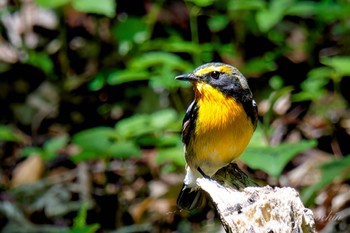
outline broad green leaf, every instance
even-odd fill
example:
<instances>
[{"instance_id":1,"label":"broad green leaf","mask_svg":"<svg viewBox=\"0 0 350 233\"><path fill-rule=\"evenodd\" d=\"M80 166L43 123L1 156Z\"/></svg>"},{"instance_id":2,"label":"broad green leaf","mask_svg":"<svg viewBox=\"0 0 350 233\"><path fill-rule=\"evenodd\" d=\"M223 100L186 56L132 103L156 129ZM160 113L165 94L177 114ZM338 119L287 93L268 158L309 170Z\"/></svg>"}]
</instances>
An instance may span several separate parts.
<instances>
[{"instance_id":1,"label":"broad green leaf","mask_svg":"<svg viewBox=\"0 0 350 233\"><path fill-rule=\"evenodd\" d=\"M107 83L110 85L117 85L128 82L145 80L149 80L151 75L150 73L146 71L134 70L124 70L120 71L115 71L110 73L107 78Z\"/></svg>"},{"instance_id":2,"label":"broad green leaf","mask_svg":"<svg viewBox=\"0 0 350 233\"><path fill-rule=\"evenodd\" d=\"M316 14L317 5L318 3L310 1L307 1L303 2L296 2L291 5L286 11L287 16L288 15L299 16L304 16L308 17L313 15Z\"/></svg>"},{"instance_id":3,"label":"broad green leaf","mask_svg":"<svg viewBox=\"0 0 350 233\"><path fill-rule=\"evenodd\" d=\"M248 0L250 1L244 0L236 0L234 1L228 1L228 9L231 10L235 10L239 11L244 10L256 10L263 9L266 5L266 4L265 0Z\"/></svg>"},{"instance_id":4,"label":"broad green leaf","mask_svg":"<svg viewBox=\"0 0 350 233\"><path fill-rule=\"evenodd\" d=\"M164 130L168 129L169 125L170 125L176 121L179 120L183 120L179 118L177 112L173 109L164 109L151 114L150 119L150 125L156 129L164 129Z\"/></svg>"},{"instance_id":5,"label":"broad green leaf","mask_svg":"<svg viewBox=\"0 0 350 233\"><path fill-rule=\"evenodd\" d=\"M319 182L303 190L301 194L303 199L308 206L311 205L314 198L315 197L317 192L324 188L331 183L336 180L341 179L349 180L350 178L350 155L346 155L348 156L345 156L340 159L335 159L329 162L324 163L320 166L321 174L321 178Z\"/></svg>"},{"instance_id":6,"label":"broad green leaf","mask_svg":"<svg viewBox=\"0 0 350 233\"><path fill-rule=\"evenodd\" d=\"M156 46L160 49L159 50L175 53L185 52L186 53L198 53L203 49L202 45L200 45L191 41L175 40L171 40L167 41L163 40L159 40L154 43L151 44L157 45L157 43L160 45Z\"/></svg>"},{"instance_id":7,"label":"broad green leaf","mask_svg":"<svg viewBox=\"0 0 350 233\"><path fill-rule=\"evenodd\" d=\"M306 92L309 92L313 94L317 93L321 93L322 94L325 92L324 87L328 82L328 80L327 79L317 78L309 78L301 84L302 89Z\"/></svg>"},{"instance_id":8,"label":"broad green leaf","mask_svg":"<svg viewBox=\"0 0 350 233\"><path fill-rule=\"evenodd\" d=\"M271 77L269 81L269 84L272 89L277 90L282 88L284 83L283 78L281 76L277 75L276 75L272 77Z\"/></svg>"},{"instance_id":9,"label":"broad green leaf","mask_svg":"<svg viewBox=\"0 0 350 233\"><path fill-rule=\"evenodd\" d=\"M270 146L249 146L245 151L242 156L242 160L250 167L254 169L259 169L274 177L277 177L281 175L284 168L287 164L290 161L297 155L304 151L313 147L316 145L316 141L300 141L302 142L290 144L284 143L274 147Z\"/></svg>"},{"instance_id":10,"label":"broad green leaf","mask_svg":"<svg viewBox=\"0 0 350 233\"><path fill-rule=\"evenodd\" d=\"M150 135L146 135L141 137L137 139L137 144L141 146L150 147L148 146L154 147L154 146L158 148L165 147L173 147L179 144L181 144L181 139L180 134L164 134L160 132L156 133L158 134Z\"/></svg>"},{"instance_id":11,"label":"broad green leaf","mask_svg":"<svg viewBox=\"0 0 350 233\"><path fill-rule=\"evenodd\" d=\"M263 56L264 57L254 58L252 59L247 62L244 67L241 68L242 72L246 75L254 74L258 74L270 71L274 71L277 67L275 62L273 58L274 58L274 55L272 53L268 53Z\"/></svg>"},{"instance_id":12,"label":"broad green leaf","mask_svg":"<svg viewBox=\"0 0 350 233\"><path fill-rule=\"evenodd\" d=\"M147 72L147 77L143 78L150 78L150 86L156 89L161 88L173 89L173 88L181 86L186 86L186 83L177 81L174 78L179 70L189 70L190 65L178 56L174 54L166 52L149 52L143 54L140 56L135 58L131 61L129 65L129 69L133 71L136 76L138 72L141 76L141 74Z\"/></svg>"},{"instance_id":13,"label":"broad green leaf","mask_svg":"<svg viewBox=\"0 0 350 233\"><path fill-rule=\"evenodd\" d=\"M45 143L43 146L43 150L45 154L45 158L42 159L52 159L55 157L56 157L58 151L67 145L69 138L66 134L65 136L61 136L53 138L45 142Z\"/></svg>"},{"instance_id":14,"label":"broad green leaf","mask_svg":"<svg viewBox=\"0 0 350 233\"><path fill-rule=\"evenodd\" d=\"M266 138L265 132L264 132L261 124L258 124L256 129L249 143L249 147L268 147L268 140ZM271 126L270 128L272 128Z\"/></svg>"},{"instance_id":15,"label":"broad green leaf","mask_svg":"<svg viewBox=\"0 0 350 233\"><path fill-rule=\"evenodd\" d=\"M268 31L274 26L282 20L286 12L286 11L293 1L294 0L271 0L268 8L262 9L257 12L256 17L257 24L261 32L266 32Z\"/></svg>"},{"instance_id":16,"label":"broad green leaf","mask_svg":"<svg viewBox=\"0 0 350 233\"><path fill-rule=\"evenodd\" d=\"M228 17L225 15L218 15L210 18L208 22L208 25L211 30L212 31L216 32L222 30L228 25L229 21Z\"/></svg>"},{"instance_id":17,"label":"broad green leaf","mask_svg":"<svg viewBox=\"0 0 350 233\"><path fill-rule=\"evenodd\" d=\"M101 156L106 155L106 150L113 144L116 139L116 133L114 129L113 128L105 127L95 127L97 128L93 128L82 131L73 136L72 140L74 144L80 146L83 150L97 154L100 154Z\"/></svg>"},{"instance_id":18,"label":"broad green leaf","mask_svg":"<svg viewBox=\"0 0 350 233\"><path fill-rule=\"evenodd\" d=\"M130 140L131 141L118 141L112 144L108 149L108 154L115 158L126 159L132 157L137 157L141 154L141 150L140 149L134 142Z\"/></svg>"},{"instance_id":19,"label":"broad green leaf","mask_svg":"<svg viewBox=\"0 0 350 233\"><path fill-rule=\"evenodd\" d=\"M134 137L143 136L147 134L153 134L162 133L166 130L170 129L174 130L174 125L178 126L179 124L178 120L182 120L177 118L177 114L174 110L170 109L165 109L148 115L144 114L135 115L125 119L119 120L115 126L116 131L121 138L129 138Z\"/></svg>"},{"instance_id":20,"label":"broad green leaf","mask_svg":"<svg viewBox=\"0 0 350 233\"><path fill-rule=\"evenodd\" d=\"M25 147L20 151L20 155L26 157L33 155L38 155L42 156L43 152L44 153L42 149L38 147L30 146L26 147Z\"/></svg>"},{"instance_id":21,"label":"broad green leaf","mask_svg":"<svg viewBox=\"0 0 350 233\"><path fill-rule=\"evenodd\" d=\"M292 100L296 102L298 101L313 100L319 99L326 91L324 87L328 83L331 76L333 72L331 68L327 67L321 67L313 69L308 73L308 76L306 80L305 80L301 83L301 87L302 91L293 95Z\"/></svg>"},{"instance_id":22,"label":"broad green leaf","mask_svg":"<svg viewBox=\"0 0 350 233\"><path fill-rule=\"evenodd\" d=\"M339 1L336 5L331 1L321 1L320 3L319 1L315 10L317 16L319 21L331 22L334 21L341 19L347 18L350 13L350 6L348 3Z\"/></svg>"},{"instance_id":23,"label":"broad green leaf","mask_svg":"<svg viewBox=\"0 0 350 233\"><path fill-rule=\"evenodd\" d=\"M140 149L136 143L132 141L120 139L120 131L118 135L116 130L111 128L105 127L98 127L83 131L77 134L73 138L73 143L81 147L82 151L71 158L77 162L79 161L93 159L108 157L123 158L128 158L132 156L137 156L141 153ZM127 133L122 130L121 134L122 133Z\"/></svg>"},{"instance_id":24,"label":"broad green leaf","mask_svg":"<svg viewBox=\"0 0 350 233\"><path fill-rule=\"evenodd\" d=\"M119 41L127 41L131 42L140 43L144 42L147 38L147 26L144 19L143 18L129 17L121 21L118 21L114 28L112 30L114 37Z\"/></svg>"},{"instance_id":25,"label":"broad green leaf","mask_svg":"<svg viewBox=\"0 0 350 233\"><path fill-rule=\"evenodd\" d=\"M105 79L104 74L103 76L100 72L99 74L97 74L89 84L89 86L88 84L90 90L94 91L98 91L98 90L102 89L105 83Z\"/></svg>"},{"instance_id":26,"label":"broad green leaf","mask_svg":"<svg viewBox=\"0 0 350 233\"><path fill-rule=\"evenodd\" d=\"M84 161L100 159L105 157L105 154L102 154L102 156L94 151L83 150L79 152L70 157L73 162L78 163Z\"/></svg>"},{"instance_id":27,"label":"broad green leaf","mask_svg":"<svg viewBox=\"0 0 350 233\"><path fill-rule=\"evenodd\" d=\"M150 124L150 116L145 114L141 114L139 115L135 115L131 117L121 120L116 124L115 129L116 127L116 132L123 138L128 138L133 137L140 136L145 134L154 132L154 128Z\"/></svg>"},{"instance_id":28,"label":"broad green leaf","mask_svg":"<svg viewBox=\"0 0 350 233\"><path fill-rule=\"evenodd\" d=\"M111 18L115 16L116 8L116 1L112 0L103 0L99 1L93 0L71 0L71 3L73 7L74 8L78 11L89 13L92 13L101 14Z\"/></svg>"},{"instance_id":29,"label":"broad green leaf","mask_svg":"<svg viewBox=\"0 0 350 233\"><path fill-rule=\"evenodd\" d=\"M191 84L188 82L182 82L175 79L174 77L175 77L179 74L172 71L168 71L168 72L163 71L161 74L157 75L153 75L151 80L150 81L149 85L155 89L157 89L161 88L161 89L165 88L169 90L173 90L179 87L189 87Z\"/></svg>"},{"instance_id":30,"label":"broad green leaf","mask_svg":"<svg viewBox=\"0 0 350 233\"><path fill-rule=\"evenodd\" d=\"M165 163L168 162L173 163L179 166L185 166L186 162L185 161L184 155L183 148L182 146L176 146L178 147L164 148L158 149L158 154L155 158L155 162L159 164Z\"/></svg>"},{"instance_id":31,"label":"broad green leaf","mask_svg":"<svg viewBox=\"0 0 350 233\"><path fill-rule=\"evenodd\" d=\"M200 7L207 7L213 4L214 2L214 0L188 0L188 2L192 2L196 5Z\"/></svg>"},{"instance_id":32,"label":"broad green leaf","mask_svg":"<svg viewBox=\"0 0 350 233\"><path fill-rule=\"evenodd\" d=\"M233 57L237 56L238 53L237 50L233 44L220 44L217 49L219 53L223 55L224 56L235 56Z\"/></svg>"},{"instance_id":33,"label":"broad green leaf","mask_svg":"<svg viewBox=\"0 0 350 233\"><path fill-rule=\"evenodd\" d=\"M333 70L331 68L327 67L317 67L319 68L315 68L309 71L308 75L307 75L309 80L311 78L318 79L330 79L331 74L332 76Z\"/></svg>"},{"instance_id":34,"label":"broad green leaf","mask_svg":"<svg viewBox=\"0 0 350 233\"><path fill-rule=\"evenodd\" d=\"M20 135L16 134L10 127L4 125L0 125L0 141L9 141L16 142L21 141L21 139Z\"/></svg>"},{"instance_id":35,"label":"broad green leaf","mask_svg":"<svg viewBox=\"0 0 350 233\"><path fill-rule=\"evenodd\" d=\"M43 7L54 8L61 7L69 3L72 0L34 0L37 4Z\"/></svg>"},{"instance_id":36,"label":"broad green leaf","mask_svg":"<svg viewBox=\"0 0 350 233\"><path fill-rule=\"evenodd\" d=\"M78 214L77 215L74 219L73 227L76 228L81 228L86 226L87 215L88 207L88 203L84 202L79 210Z\"/></svg>"},{"instance_id":37,"label":"broad green leaf","mask_svg":"<svg viewBox=\"0 0 350 233\"><path fill-rule=\"evenodd\" d=\"M333 68L339 75L344 76L349 76L350 74L350 56L337 56L335 57L325 57L321 58L321 63L328 66Z\"/></svg>"},{"instance_id":38,"label":"broad green leaf","mask_svg":"<svg viewBox=\"0 0 350 233\"><path fill-rule=\"evenodd\" d=\"M168 134L170 135L166 135L159 137L155 145L158 147L173 147L177 145L181 145L181 149L182 147L182 143L181 139L180 134Z\"/></svg>"},{"instance_id":39,"label":"broad green leaf","mask_svg":"<svg viewBox=\"0 0 350 233\"><path fill-rule=\"evenodd\" d=\"M28 57L27 63L37 67L39 68L47 74L51 73L53 70L54 65L52 61L48 55L43 53L35 52L31 51L33 52L29 52Z\"/></svg>"},{"instance_id":40,"label":"broad green leaf","mask_svg":"<svg viewBox=\"0 0 350 233\"><path fill-rule=\"evenodd\" d=\"M145 53L138 57L133 59L130 64L130 68L140 70L146 69L154 67L159 67L160 65L169 67L172 69L177 69L182 70L188 68L188 64L182 59L178 56L174 54L166 52L147 52L149 53Z\"/></svg>"}]
</instances>

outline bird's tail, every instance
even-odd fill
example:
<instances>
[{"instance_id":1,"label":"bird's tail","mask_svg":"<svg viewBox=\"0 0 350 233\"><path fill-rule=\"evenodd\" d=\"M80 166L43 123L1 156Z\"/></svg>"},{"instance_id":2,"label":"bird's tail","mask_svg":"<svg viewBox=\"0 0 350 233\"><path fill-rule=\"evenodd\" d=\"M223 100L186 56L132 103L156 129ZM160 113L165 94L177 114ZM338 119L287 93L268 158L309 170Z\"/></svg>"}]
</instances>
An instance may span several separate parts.
<instances>
[{"instance_id":1,"label":"bird's tail","mask_svg":"<svg viewBox=\"0 0 350 233\"><path fill-rule=\"evenodd\" d=\"M203 200L203 194L201 190L197 188L198 189L194 188L187 187L184 183L177 199L177 207L181 209L190 210L191 210L200 206Z\"/></svg>"}]
</instances>

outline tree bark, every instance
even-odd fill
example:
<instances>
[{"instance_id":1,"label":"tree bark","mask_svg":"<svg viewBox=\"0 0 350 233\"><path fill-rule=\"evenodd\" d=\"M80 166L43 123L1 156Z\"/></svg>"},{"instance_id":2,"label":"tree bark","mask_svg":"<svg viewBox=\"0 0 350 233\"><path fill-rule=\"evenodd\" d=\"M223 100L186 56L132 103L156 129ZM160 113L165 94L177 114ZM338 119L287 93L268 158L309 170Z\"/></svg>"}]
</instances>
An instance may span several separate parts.
<instances>
[{"instance_id":1,"label":"tree bark","mask_svg":"<svg viewBox=\"0 0 350 233\"><path fill-rule=\"evenodd\" d=\"M236 182L236 187L239 187L240 191L233 188L231 183L230 187L221 180L217 181L213 179L203 178L197 179L197 184L202 190L208 194L220 217L223 226L228 233L247 232L266 232L271 233L275 232L281 233L286 232L290 233L305 232L316 232L315 227L315 223L312 211L304 207L301 201L298 193L295 189L288 187L279 188L277 187L273 188L269 186L261 187L247 187L243 189L240 187L252 182L239 168L237 174L227 173L232 177L237 176L243 178ZM235 165L229 165L231 168L236 169Z\"/></svg>"}]
</instances>

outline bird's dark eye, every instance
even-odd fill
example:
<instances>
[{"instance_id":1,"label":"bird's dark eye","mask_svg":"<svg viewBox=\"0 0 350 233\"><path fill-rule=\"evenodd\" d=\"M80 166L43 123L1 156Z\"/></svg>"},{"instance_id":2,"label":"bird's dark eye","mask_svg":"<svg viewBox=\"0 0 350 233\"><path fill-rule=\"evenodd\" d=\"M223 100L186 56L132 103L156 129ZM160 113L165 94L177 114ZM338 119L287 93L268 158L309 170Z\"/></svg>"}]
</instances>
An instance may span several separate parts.
<instances>
[{"instance_id":1,"label":"bird's dark eye","mask_svg":"<svg viewBox=\"0 0 350 233\"><path fill-rule=\"evenodd\" d=\"M214 71L210 73L210 77L214 79L218 79L220 75L220 72L216 71Z\"/></svg>"}]
</instances>

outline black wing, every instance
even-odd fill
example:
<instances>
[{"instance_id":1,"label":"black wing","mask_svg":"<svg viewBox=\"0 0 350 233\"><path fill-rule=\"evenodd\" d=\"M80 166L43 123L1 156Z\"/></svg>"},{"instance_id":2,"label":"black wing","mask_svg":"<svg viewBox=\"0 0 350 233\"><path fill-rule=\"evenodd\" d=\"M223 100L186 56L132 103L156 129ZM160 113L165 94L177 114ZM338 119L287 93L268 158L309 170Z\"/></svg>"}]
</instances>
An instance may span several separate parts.
<instances>
[{"instance_id":1,"label":"black wing","mask_svg":"<svg viewBox=\"0 0 350 233\"><path fill-rule=\"evenodd\" d=\"M187 109L183 122L182 129L182 142L186 145L188 145L190 140L191 136L194 132L198 111L198 107L196 102L194 100L189 106Z\"/></svg>"},{"instance_id":2,"label":"black wing","mask_svg":"<svg viewBox=\"0 0 350 233\"><path fill-rule=\"evenodd\" d=\"M250 118L253 125L254 129L256 128L258 120L258 114L257 105L255 101L256 100L252 100L242 103L243 106L248 117Z\"/></svg>"}]
</instances>

